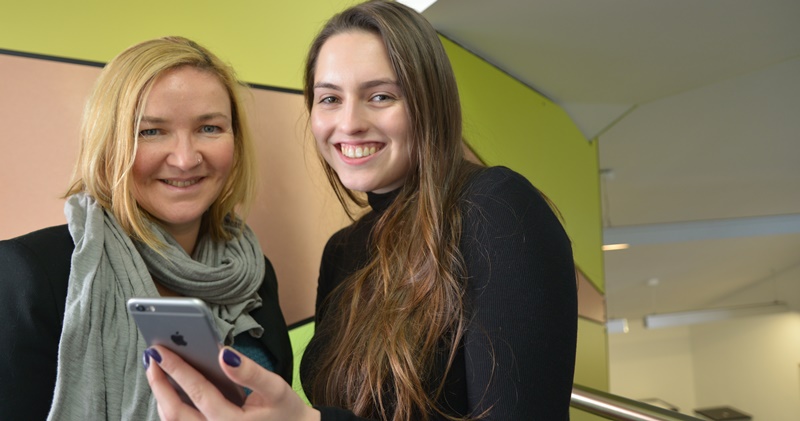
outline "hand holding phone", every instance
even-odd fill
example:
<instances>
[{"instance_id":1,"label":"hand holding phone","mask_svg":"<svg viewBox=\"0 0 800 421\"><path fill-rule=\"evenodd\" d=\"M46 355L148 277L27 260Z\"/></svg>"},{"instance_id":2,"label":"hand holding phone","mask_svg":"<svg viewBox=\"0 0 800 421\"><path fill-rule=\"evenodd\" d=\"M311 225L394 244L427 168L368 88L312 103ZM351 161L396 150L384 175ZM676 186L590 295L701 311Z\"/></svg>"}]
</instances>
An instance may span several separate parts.
<instances>
[{"instance_id":1,"label":"hand holding phone","mask_svg":"<svg viewBox=\"0 0 800 421\"><path fill-rule=\"evenodd\" d=\"M202 300L195 298L185 298L162 297L158 298L130 298L127 303L127 308L148 346L159 345L164 346L180 356L217 387L228 400L239 406L244 404L245 396L244 389L229 379L220 368L218 361L218 354L223 345L217 332L211 312ZM192 402L179 386L170 378L170 382L186 404L194 406Z\"/></svg>"}]
</instances>

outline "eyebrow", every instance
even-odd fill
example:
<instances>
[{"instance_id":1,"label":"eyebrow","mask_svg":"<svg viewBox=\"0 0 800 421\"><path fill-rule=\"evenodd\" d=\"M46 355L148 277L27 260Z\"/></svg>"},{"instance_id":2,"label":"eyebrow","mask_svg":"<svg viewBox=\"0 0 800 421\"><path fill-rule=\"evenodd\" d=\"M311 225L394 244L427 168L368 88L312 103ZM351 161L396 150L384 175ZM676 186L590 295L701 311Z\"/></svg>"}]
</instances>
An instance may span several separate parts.
<instances>
[{"instance_id":1,"label":"eyebrow","mask_svg":"<svg viewBox=\"0 0 800 421\"><path fill-rule=\"evenodd\" d=\"M220 112L215 112L213 113L205 114L201 115L196 119L199 121L205 121L217 118L222 118L226 120L231 120L231 117L224 113Z\"/></svg>"},{"instance_id":2,"label":"eyebrow","mask_svg":"<svg viewBox=\"0 0 800 421\"><path fill-rule=\"evenodd\" d=\"M392 85L396 87L400 87L396 81L386 78L388 79L380 79L372 80L365 82L361 83L359 86L360 89L366 89L384 85ZM314 85L314 90L319 88L323 89L342 90L342 88L335 84L327 82L319 82Z\"/></svg>"},{"instance_id":3,"label":"eyebrow","mask_svg":"<svg viewBox=\"0 0 800 421\"><path fill-rule=\"evenodd\" d=\"M159 124L165 122L166 120L162 118L146 116L142 116L141 120L139 121L142 123Z\"/></svg>"},{"instance_id":4,"label":"eyebrow","mask_svg":"<svg viewBox=\"0 0 800 421\"><path fill-rule=\"evenodd\" d=\"M226 120L232 120L227 114L220 112L212 112L214 113L203 114L197 117L194 121L205 121L212 120L216 118L222 118ZM148 116L142 116L141 123L156 124L162 124L168 121L166 119L158 117Z\"/></svg>"}]
</instances>

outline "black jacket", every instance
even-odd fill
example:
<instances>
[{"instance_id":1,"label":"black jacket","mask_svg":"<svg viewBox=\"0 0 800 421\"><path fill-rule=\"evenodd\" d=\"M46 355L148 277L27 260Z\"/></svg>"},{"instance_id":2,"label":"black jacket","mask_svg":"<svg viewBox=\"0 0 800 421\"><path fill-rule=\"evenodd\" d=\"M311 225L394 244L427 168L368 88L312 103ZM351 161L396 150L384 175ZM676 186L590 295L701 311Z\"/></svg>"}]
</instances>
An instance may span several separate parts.
<instances>
[{"instance_id":1,"label":"black jacket","mask_svg":"<svg viewBox=\"0 0 800 421\"><path fill-rule=\"evenodd\" d=\"M71 260L74 244L66 224L40 230L12 239L0 241L0 420L45 419L49 411L55 386L58 348L63 322ZM290 385L292 380L292 352L285 321L279 306L276 277L270 261L266 259L265 277L259 292L264 304L249 314L266 330L260 340L275 358L275 369Z\"/></svg>"}]
</instances>

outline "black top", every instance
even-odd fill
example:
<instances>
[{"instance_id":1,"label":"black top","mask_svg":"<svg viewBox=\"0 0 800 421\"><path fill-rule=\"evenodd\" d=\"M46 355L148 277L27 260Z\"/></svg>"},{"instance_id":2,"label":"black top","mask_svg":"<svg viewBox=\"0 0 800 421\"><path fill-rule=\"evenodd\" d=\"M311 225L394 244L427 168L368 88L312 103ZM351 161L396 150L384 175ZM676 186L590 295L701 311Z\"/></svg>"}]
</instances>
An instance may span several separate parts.
<instances>
[{"instance_id":1,"label":"black top","mask_svg":"<svg viewBox=\"0 0 800 421\"><path fill-rule=\"evenodd\" d=\"M0 357L0 420L32 420L45 419L49 411L55 387L58 348L63 322L71 261L74 245L66 224L44 229L9 240L0 241ZM278 301L277 282L271 263L266 259L266 268L264 280L258 292L264 304L249 314L264 327L265 332L259 340L274 358L276 372L291 384L293 356L286 326Z\"/></svg>"},{"instance_id":2,"label":"black top","mask_svg":"<svg viewBox=\"0 0 800 421\"><path fill-rule=\"evenodd\" d=\"M575 359L577 332L577 302L576 279L570 241L546 200L524 177L504 167L494 167L480 171L468 184L463 205L463 229L460 247L466 266L468 326L456 362L449 375L442 407L451 408L453 415L478 415L489 408L487 420L568 420ZM383 195L369 194L368 199L373 210L358 221L333 235L324 249L318 287L316 324L325 324L325 308L319 308L325 297L351 273L364 265L370 252L369 233L380 214L388 207L397 193ZM315 336L309 344L301 364L301 378L307 379L323 338ZM341 409L321 408L323 421L358 419L353 414Z\"/></svg>"}]
</instances>

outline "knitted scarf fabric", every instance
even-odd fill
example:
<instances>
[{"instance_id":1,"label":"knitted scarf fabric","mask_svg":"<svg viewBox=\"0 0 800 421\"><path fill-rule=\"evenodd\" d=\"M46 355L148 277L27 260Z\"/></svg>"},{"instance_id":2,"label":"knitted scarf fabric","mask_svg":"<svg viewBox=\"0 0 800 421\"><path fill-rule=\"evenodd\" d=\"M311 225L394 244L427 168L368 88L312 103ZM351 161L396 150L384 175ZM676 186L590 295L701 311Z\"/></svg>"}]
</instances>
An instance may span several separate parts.
<instances>
[{"instance_id":1,"label":"knitted scarf fabric","mask_svg":"<svg viewBox=\"0 0 800 421\"><path fill-rule=\"evenodd\" d=\"M249 227L239 230L231 223L225 227L235 236L226 243L214 242L201 234L193 256L189 256L172 237L155 224L150 227L167 247L160 254L126 235L111 213L107 212L89 195L81 193L69 197L64 209L75 245L72 260L62 332L59 347L55 393L48 420L158 420L157 410L141 362L142 352L147 346L125 308L130 297L156 297L160 295L151 279L180 294L203 299L209 305L222 337L230 344L234 336L245 331L256 337L262 336L263 328L249 315L250 311L261 306L261 299L257 293L264 276L265 268L263 253L256 237Z\"/></svg>"}]
</instances>

